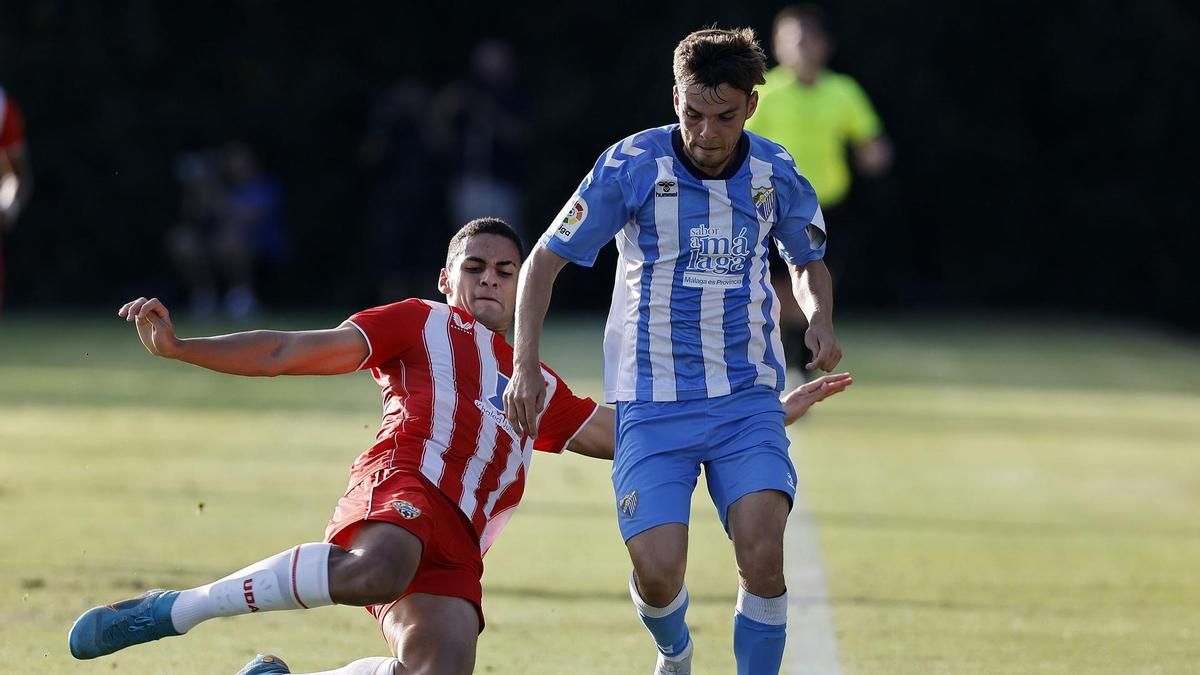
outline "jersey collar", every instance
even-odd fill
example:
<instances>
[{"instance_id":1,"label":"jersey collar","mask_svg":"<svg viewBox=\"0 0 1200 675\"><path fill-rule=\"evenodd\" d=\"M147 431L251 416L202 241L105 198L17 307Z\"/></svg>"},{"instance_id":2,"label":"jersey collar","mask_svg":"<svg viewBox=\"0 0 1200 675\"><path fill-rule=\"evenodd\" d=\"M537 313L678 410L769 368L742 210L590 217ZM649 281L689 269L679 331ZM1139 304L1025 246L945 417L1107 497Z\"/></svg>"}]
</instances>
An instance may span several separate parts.
<instances>
[{"instance_id":1,"label":"jersey collar","mask_svg":"<svg viewBox=\"0 0 1200 675\"><path fill-rule=\"evenodd\" d=\"M750 150L750 142L747 134L743 131L736 148L733 157L720 174L714 176L704 172L694 165L684 150L680 128L676 127L671 133L671 140L673 149L676 156L691 175L699 180L728 180L734 177L741 169L745 162Z\"/></svg>"}]
</instances>

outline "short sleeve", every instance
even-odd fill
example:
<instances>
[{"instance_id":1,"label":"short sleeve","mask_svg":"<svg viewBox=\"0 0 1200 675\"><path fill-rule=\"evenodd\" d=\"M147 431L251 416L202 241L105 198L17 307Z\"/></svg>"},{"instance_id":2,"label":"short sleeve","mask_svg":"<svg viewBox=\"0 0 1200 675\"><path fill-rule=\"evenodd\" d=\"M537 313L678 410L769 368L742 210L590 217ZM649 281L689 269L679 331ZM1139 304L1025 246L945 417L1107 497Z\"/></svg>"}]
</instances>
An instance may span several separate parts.
<instances>
[{"instance_id":1,"label":"short sleeve","mask_svg":"<svg viewBox=\"0 0 1200 675\"><path fill-rule=\"evenodd\" d=\"M0 98L1 103L5 108L0 114L0 150L8 150L25 141L24 122L23 117L19 108L12 99L5 96Z\"/></svg>"},{"instance_id":2,"label":"short sleeve","mask_svg":"<svg viewBox=\"0 0 1200 675\"><path fill-rule=\"evenodd\" d=\"M858 144L879 136L882 132L881 123L869 99L863 89L852 79L847 77L845 81L845 97L846 113L844 117L844 132L847 138L851 143Z\"/></svg>"},{"instance_id":3,"label":"short sleeve","mask_svg":"<svg viewBox=\"0 0 1200 675\"><path fill-rule=\"evenodd\" d=\"M422 340L424 324L430 312L429 306L417 299L411 299L400 302L360 311L346 320L356 327L368 341L369 353L359 369L375 368L402 356Z\"/></svg>"},{"instance_id":4,"label":"short sleeve","mask_svg":"<svg viewBox=\"0 0 1200 675\"><path fill-rule=\"evenodd\" d=\"M634 211L628 200L628 178L623 169L624 163L613 161L612 155L617 146L615 145L603 154L541 238L540 243L567 260L590 268L598 253L628 222Z\"/></svg>"},{"instance_id":5,"label":"short sleeve","mask_svg":"<svg viewBox=\"0 0 1200 675\"><path fill-rule=\"evenodd\" d=\"M826 225L815 192L809 183L797 172L795 176L797 180L788 182L790 189L782 195L784 202L780 204L782 217L772 231L780 255L788 264L801 265L824 258L826 239Z\"/></svg>"},{"instance_id":6,"label":"short sleeve","mask_svg":"<svg viewBox=\"0 0 1200 675\"><path fill-rule=\"evenodd\" d=\"M555 380L555 389L539 421L538 434L534 441L534 449L539 451L561 453L572 439L594 414L598 406L591 398L579 398L571 391L566 383L548 368L545 368Z\"/></svg>"}]
</instances>

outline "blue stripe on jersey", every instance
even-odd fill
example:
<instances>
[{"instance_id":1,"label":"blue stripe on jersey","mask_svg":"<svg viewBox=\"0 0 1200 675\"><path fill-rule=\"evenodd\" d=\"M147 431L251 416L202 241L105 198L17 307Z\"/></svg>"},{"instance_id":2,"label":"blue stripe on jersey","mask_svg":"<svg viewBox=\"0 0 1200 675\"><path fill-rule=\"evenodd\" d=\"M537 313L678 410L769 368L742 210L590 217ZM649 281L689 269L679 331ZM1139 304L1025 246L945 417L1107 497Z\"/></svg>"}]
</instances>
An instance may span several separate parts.
<instances>
[{"instance_id":1,"label":"blue stripe on jersey","mask_svg":"<svg viewBox=\"0 0 1200 675\"><path fill-rule=\"evenodd\" d=\"M757 366L749 361L751 292L754 281L750 275L751 269L757 269L752 260L758 252L755 247L745 262L741 276L743 280L740 286L726 291L724 301L725 329L725 359L727 366L727 375L731 390L735 391L753 385L759 374ZM757 219L739 209L735 209L733 215L733 231L736 236L745 236L748 242L757 242L760 238L760 225ZM736 199L738 195L751 195L751 182L749 173L743 173L725 182L731 199Z\"/></svg>"},{"instance_id":2,"label":"blue stripe on jersey","mask_svg":"<svg viewBox=\"0 0 1200 675\"><path fill-rule=\"evenodd\" d=\"M651 286L655 269L654 263L658 261L663 252L659 249L659 239L657 230L652 222L639 226L637 244L646 257L641 269L641 294L639 300L637 336L636 340L637 360L636 395L638 400L654 400L652 388L652 363L650 353L650 335L649 324L650 320Z\"/></svg>"},{"instance_id":3,"label":"blue stripe on jersey","mask_svg":"<svg viewBox=\"0 0 1200 675\"><path fill-rule=\"evenodd\" d=\"M572 261L589 266L600 248L616 235L622 256L605 334L605 400L670 401L718 396L752 386L782 388L784 372L779 327L779 304L769 279L767 256L771 240L795 265L820 258L824 251L823 223L813 191L782 147L747 131L748 156L728 175L716 180L690 170L671 141L678 125L646 130L614 144L601 157L541 240L550 250ZM822 230L821 241L810 241L809 226Z\"/></svg>"},{"instance_id":4,"label":"blue stripe on jersey","mask_svg":"<svg viewBox=\"0 0 1200 675\"><path fill-rule=\"evenodd\" d=\"M683 278L690 260L691 242L691 228L700 223L706 223L709 209L707 190L687 190L679 189L679 244L674 265L670 307L676 377L677 399L708 398L701 334L701 315L702 289L684 285ZM687 173L683 166L676 166L675 174L678 181Z\"/></svg>"}]
</instances>

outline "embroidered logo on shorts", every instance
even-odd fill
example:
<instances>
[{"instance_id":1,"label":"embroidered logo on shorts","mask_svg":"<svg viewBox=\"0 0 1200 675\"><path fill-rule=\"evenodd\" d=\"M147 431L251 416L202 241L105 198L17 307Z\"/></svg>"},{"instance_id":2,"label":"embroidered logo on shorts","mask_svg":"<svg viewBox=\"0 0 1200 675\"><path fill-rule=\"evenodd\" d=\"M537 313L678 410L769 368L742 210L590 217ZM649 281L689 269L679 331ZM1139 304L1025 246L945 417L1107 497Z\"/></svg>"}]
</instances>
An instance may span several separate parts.
<instances>
[{"instance_id":1,"label":"embroidered logo on shorts","mask_svg":"<svg viewBox=\"0 0 1200 675\"><path fill-rule=\"evenodd\" d=\"M392 505L404 519L410 520L419 517L422 513L420 509L408 501L398 500L392 502Z\"/></svg>"},{"instance_id":2,"label":"embroidered logo on shorts","mask_svg":"<svg viewBox=\"0 0 1200 675\"><path fill-rule=\"evenodd\" d=\"M793 476L789 471L786 475L786 481L788 486L794 490L796 489L796 484Z\"/></svg>"},{"instance_id":3,"label":"embroidered logo on shorts","mask_svg":"<svg viewBox=\"0 0 1200 675\"><path fill-rule=\"evenodd\" d=\"M638 494L636 489L621 497L619 504L619 511L627 517L630 518L634 517L638 502Z\"/></svg>"}]
</instances>

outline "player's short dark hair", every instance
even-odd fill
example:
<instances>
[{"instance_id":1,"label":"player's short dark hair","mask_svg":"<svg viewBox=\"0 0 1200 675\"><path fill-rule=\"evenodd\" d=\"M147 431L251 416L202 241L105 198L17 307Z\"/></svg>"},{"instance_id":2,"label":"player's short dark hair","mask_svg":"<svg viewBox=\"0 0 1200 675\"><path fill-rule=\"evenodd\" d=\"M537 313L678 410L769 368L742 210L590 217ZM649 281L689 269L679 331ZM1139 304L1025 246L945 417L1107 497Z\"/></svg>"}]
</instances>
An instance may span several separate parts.
<instances>
[{"instance_id":1,"label":"player's short dark hair","mask_svg":"<svg viewBox=\"0 0 1200 675\"><path fill-rule=\"evenodd\" d=\"M815 26L823 32L827 32L827 16L825 11L821 6L810 3L799 3L786 6L776 14L773 24L773 32L778 30L780 24L786 21L791 20Z\"/></svg>"},{"instance_id":2,"label":"player's short dark hair","mask_svg":"<svg viewBox=\"0 0 1200 675\"><path fill-rule=\"evenodd\" d=\"M714 90L723 83L750 94L756 85L765 83L766 56L752 28L724 29L711 28L696 31L683 38L674 50L673 69L676 83L684 86L698 84Z\"/></svg>"},{"instance_id":3,"label":"player's short dark hair","mask_svg":"<svg viewBox=\"0 0 1200 675\"><path fill-rule=\"evenodd\" d=\"M448 246L445 268L450 269L456 257L462 253L468 239L473 236L481 234L490 234L500 236L510 240L516 246L519 256L518 262L524 258L524 246L520 237L512 227L501 219L493 217L483 217L474 219L465 224L451 239Z\"/></svg>"}]
</instances>

